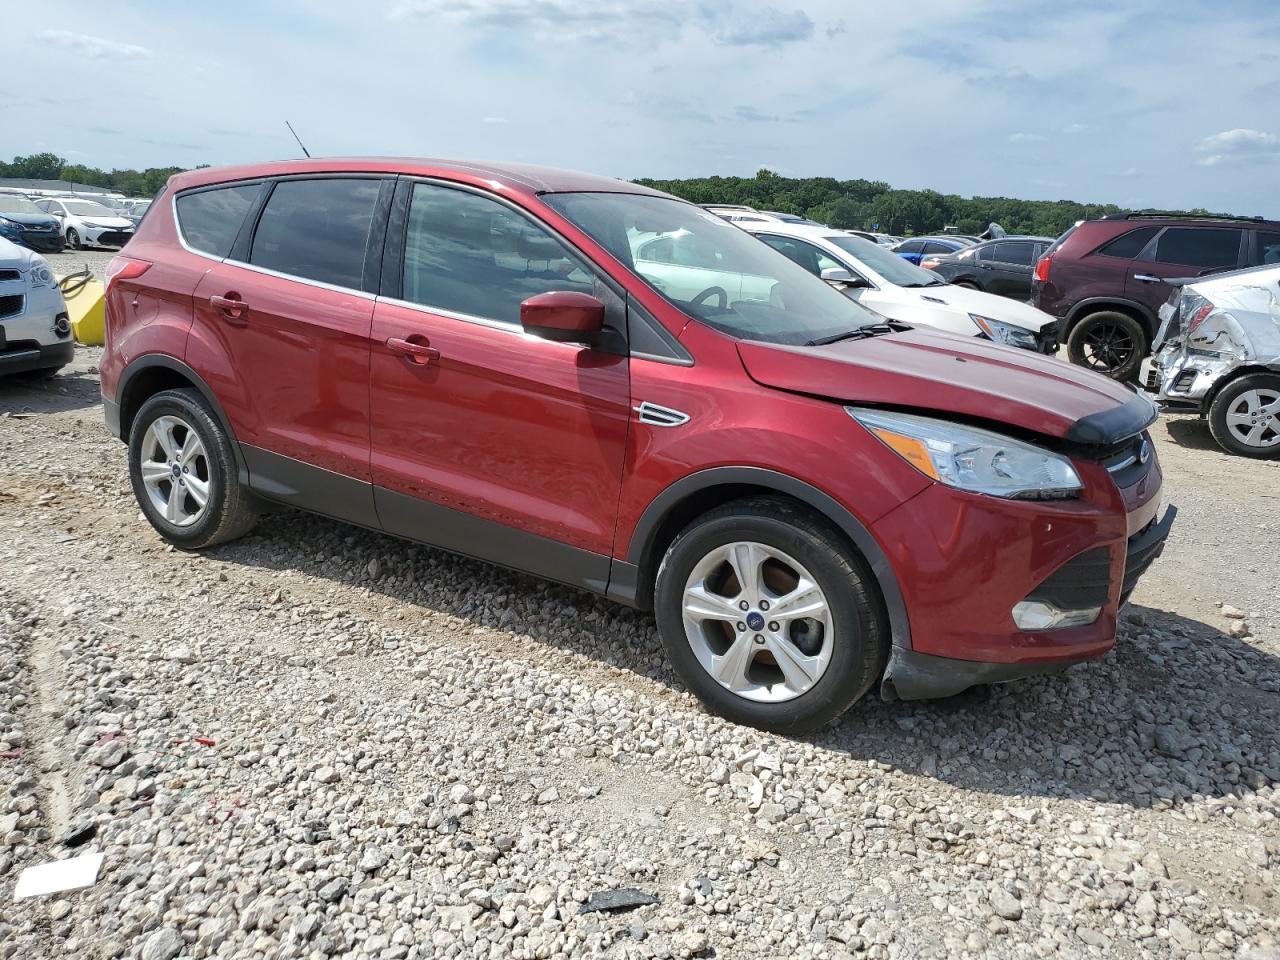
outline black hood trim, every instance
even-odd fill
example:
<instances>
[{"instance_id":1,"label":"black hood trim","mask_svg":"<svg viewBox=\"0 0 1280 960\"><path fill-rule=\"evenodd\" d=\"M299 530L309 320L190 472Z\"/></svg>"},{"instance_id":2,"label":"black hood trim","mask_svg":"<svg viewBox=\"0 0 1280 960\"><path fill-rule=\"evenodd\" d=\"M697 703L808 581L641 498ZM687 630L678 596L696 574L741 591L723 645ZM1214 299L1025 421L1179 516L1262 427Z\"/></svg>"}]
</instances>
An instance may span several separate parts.
<instances>
[{"instance_id":1,"label":"black hood trim","mask_svg":"<svg viewBox=\"0 0 1280 960\"><path fill-rule=\"evenodd\" d=\"M1088 446L1104 446L1111 445L1138 434L1157 420L1158 410L1155 404L1144 395L1135 392L1134 396L1122 405L1081 418L1068 429L1065 438L1069 443Z\"/></svg>"}]
</instances>

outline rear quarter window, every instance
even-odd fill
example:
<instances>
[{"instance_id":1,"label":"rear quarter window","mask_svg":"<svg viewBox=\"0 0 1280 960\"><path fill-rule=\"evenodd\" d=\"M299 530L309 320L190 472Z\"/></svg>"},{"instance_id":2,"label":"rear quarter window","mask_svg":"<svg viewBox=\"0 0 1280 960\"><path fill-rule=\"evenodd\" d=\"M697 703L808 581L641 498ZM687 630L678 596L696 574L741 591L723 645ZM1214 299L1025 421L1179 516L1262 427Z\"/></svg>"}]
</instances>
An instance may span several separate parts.
<instances>
[{"instance_id":1,"label":"rear quarter window","mask_svg":"<svg viewBox=\"0 0 1280 960\"><path fill-rule=\"evenodd\" d=\"M251 184L205 190L179 195L176 202L178 224L184 241L193 249L220 258L228 255L244 220L258 194L261 184Z\"/></svg>"}]
</instances>

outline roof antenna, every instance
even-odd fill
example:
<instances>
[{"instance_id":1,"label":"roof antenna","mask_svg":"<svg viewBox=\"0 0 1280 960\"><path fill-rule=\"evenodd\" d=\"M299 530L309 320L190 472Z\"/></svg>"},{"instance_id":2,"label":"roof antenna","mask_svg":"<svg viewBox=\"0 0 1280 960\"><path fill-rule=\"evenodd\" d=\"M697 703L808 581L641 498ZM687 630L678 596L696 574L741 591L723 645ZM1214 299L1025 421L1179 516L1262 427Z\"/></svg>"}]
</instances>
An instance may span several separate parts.
<instances>
[{"instance_id":1,"label":"roof antenna","mask_svg":"<svg viewBox=\"0 0 1280 960\"><path fill-rule=\"evenodd\" d=\"M285 120L286 125L302 150L304 154L307 158L311 158L310 153L302 142L300 138L294 130L288 120Z\"/></svg>"}]
</instances>

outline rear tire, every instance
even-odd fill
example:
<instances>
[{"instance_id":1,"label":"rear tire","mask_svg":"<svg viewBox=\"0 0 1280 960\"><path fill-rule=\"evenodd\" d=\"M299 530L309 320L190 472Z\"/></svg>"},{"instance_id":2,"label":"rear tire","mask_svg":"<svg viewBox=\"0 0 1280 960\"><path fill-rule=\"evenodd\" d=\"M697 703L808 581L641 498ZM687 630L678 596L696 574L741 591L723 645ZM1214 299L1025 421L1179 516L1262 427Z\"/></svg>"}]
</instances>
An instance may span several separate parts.
<instances>
[{"instance_id":1,"label":"rear tire","mask_svg":"<svg viewBox=\"0 0 1280 960\"><path fill-rule=\"evenodd\" d=\"M980 286L976 283L970 280L957 280L954 285L973 290L981 290Z\"/></svg>"},{"instance_id":2,"label":"rear tire","mask_svg":"<svg viewBox=\"0 0 1280 960\"><path fill-rule=\"evenodd\" d=\"M1210 406L1208 418L1211 433L1218 444L1229 453L1259 459L1280 459L1280 374L1257 373L1242 377L1229 383L1218 392Z\"/></svg>"},{"instance_id":3,"label":"rear tire","mask_svg":"<svg viewBox=\"0 0 1280 960\"><path fill-rule=\"evenodd\" d=\"M1071 362L1122 382L1132 381L1136 376L1147 350L1147 336L1142 324L1131 316L1115 311L1100 311L1087 315L1075 324L1067 339L1067 350Z\"/></svg>"},{"instance_id":4,"label":"rear tire","mask_svg":"<svg viewBox=\"0 0 1280 960\"><path fill-rule=\"evenodd\" d=\"M183 549L199 549L234 540L250 531L259 516L253 496L240 485L232 442L202 396L192 388L160 391L142 404L131 425L128 449L130 475L134 493L145 516L165 540Z\"/></svg>"},{"instance_id":5,"label":"rear tire","mask_svg":"<svg viewBox=\"0 0 1280 960\"><path fill-rule=\"evenodd\" d=\"M811 732L838 717L867 692L883 673L889 646L888 620L875 578L865 561L825 519L790 501L769 497L755 497L732 502L697 519L676 537L663 558L655 583L655 612L660 636L674 667L690 690L712 711L732 721L787 735ZM745 585L737 576L747 570Z\"/></svg>"}]
</instances>

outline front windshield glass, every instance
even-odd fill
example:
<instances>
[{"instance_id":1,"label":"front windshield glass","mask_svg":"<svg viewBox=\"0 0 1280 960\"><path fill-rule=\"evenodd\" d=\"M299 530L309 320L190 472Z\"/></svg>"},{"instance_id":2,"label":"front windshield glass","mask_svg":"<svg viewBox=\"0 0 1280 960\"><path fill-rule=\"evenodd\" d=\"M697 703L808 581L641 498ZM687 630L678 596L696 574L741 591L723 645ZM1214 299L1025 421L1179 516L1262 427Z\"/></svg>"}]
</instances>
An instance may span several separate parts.
<instances>
[{"instance_id":1,"label":"front windshield glass","mask_svg":"<svg viewBox=\"0 0 1280 960\"><path fill-rule=\"evenodd\" d=\"M827 241L852 255L888 282L897 286L914 287L937 285L943 283L936 276L918 267L881 245L850 234L826 236Z\"/></svg>"},{"instance_id":2,"label":"front windshield glass","mask_svg":"<svg viewBox=\"0 0 1280 960\"><path fill-rule=\"evenodd\" d=\"M796 345L836 336L879 321L878 317L749 234L701 208L679 200L634 194L564 193L546 195L541 199L593 238L680 310L716 329L741 339Z\"/></svg>"},{"instance_id":3,"label":"front windshield glass","mask_svg":"<svg viewBox=\"0 0 1280 960\"><path fill-rule=\"evenodd\" d=\"M24 197L0 194L0 213L37 214L43 213L34 203Z\"/></svg>"},{"instance_id":4,"label":"front windshield glass","mask_svg":"<svg viewBox=\"0 0 1280 960\"><path fill-rule=\"evenodd\" d=\"M74 201L61 201L69 213L81 216L100 217L112 217L116 214L110 209L100 204L90 201L78 200Z\"/></svg>"}]
</instances>

